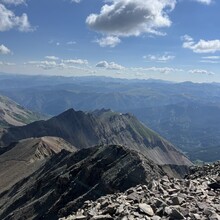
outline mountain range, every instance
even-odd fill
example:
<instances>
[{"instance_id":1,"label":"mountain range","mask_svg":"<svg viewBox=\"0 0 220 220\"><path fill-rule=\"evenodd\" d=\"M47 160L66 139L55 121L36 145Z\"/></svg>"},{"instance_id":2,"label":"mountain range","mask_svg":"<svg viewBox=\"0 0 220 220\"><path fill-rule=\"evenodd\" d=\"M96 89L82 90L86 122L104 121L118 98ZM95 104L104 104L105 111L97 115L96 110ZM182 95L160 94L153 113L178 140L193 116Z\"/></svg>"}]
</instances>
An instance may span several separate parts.
<instances>
[{"instance_id":1,"label":"mountain range","mask_svg":"<svg viewBox=\"0 0 220 220\"><path fill-rule=\"evenodd\" d=\"M119 144L138 151L145 155L156 163L159 164L189 165L192 163L170 143L148 128L138 121L135 117L130 114L126 114L116 113L110 110L98 110L91 113L85 113L81 111L77 111L70 109L63 113L46 121L39 121L20 127L12 127L5 129L0 138L0 146L5 147L12 143L26 138L50 136L58 137L62 138L70 143L78 149L86 148L98 145L104 145Z\"/></svg>"},{"instance_id":2,"label":"mountain range","mask_svg":"<svg viewBox=\"0 0 220 220\"><path fill-rule=\"evenodd\" d=\"M145 126L132 115L127 113L123 114L104 109L91 112L84 112L70 109L48 120L37 121L23 126L16 126L5 128L0 137L0 162L1 166L0 171L0 219L17 219L57 219L60 217L69 215L73 211L78 209L87 200L94 200L107 194L126 190L139 184L147 184L166 175L178 177L185 175L192 164L186 156L180 152L170 143L153 131Z\"/></svg>"},{"instance_id":3,"label":"mountain range","mask_svg":"<svg viewBox=\"0 0 220 220\"><path fill-rule=\"evenodd\" d=\"M219 150L220 137L218 128L220 120L219 107L220 109L220 84L216 83L194 83L190 82L176 83L158 80L133 80L115 79L103 77L62 77L30 76L23 76L2 74L0 77L0 93L8 96L23 106L31 110L54 116L63 112L70 108L86 111L91 111L104 108L125 113L129 112L133 114L148 127L154 130L164 137L188 155L193 161L198 160L202 160L207 162L219 159L216 155L220 155ZM204 151L208 153L204 157Z\"/></svg>"}]
</instances>

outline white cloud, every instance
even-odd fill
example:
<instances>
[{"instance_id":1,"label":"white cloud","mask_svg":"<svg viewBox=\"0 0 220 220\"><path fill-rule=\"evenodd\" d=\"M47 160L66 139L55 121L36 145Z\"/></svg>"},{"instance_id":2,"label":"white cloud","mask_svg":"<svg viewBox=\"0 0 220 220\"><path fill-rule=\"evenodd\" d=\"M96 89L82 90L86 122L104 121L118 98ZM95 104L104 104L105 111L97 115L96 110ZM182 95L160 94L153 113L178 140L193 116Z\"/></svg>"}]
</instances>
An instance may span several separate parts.
<instances>
[{"instance_id":1,"label":"white cloud","mask_svg":"<svg viewBox=\"0 0 220 220\"><path fill-rule=\"evenodd\" d=\"M113 47L114 47L120 43L122 41L116 36L106 36L108 37L104 37L95 41L96 42L102 47L108 47L106 46Z\"/></svg>"},{"instance_id":2,"label":"white cloud","mask_svg":"<svg viewBox=\"0 0 220 220\"><path fill-rule=\"evenodd\" d=\"M28 20L28 16L25 13L20 16L20 17L15 15L12 11L7 9L3 4L0 4L0 31L7 31L11 29L15 28L22 32L33 31L33 29L30 24Z\"/></svg>"},{"instance_id":3,"label":"white cloud","mask_svg":"<svg viewBox=\"0 0 220 220\"><path fill-rule=\"evenodd\" d=\"M170 67L150 67L148 68L135 68L132 70L136 70L150 72L156 72L166 74L174 72L181 72L184 70Z\"/></svg>"},{"instance_id":4,"label":"white cloud","mask_svg":"<svg viewBox=\"0 0 220 220\"><path fill-rule=\"evenodd\" d=\"M70 2L75 3L80 3L82 1L80 0L70 0Z\"/></svg>"},{"instance_id":5,"label":"white cloud","mask_svg":"<svg viewBox=\"0 0 220 220\"><path fill-rule=\"evenodd\" d=\"M214 53L220 51L220 40L216 39L217 40L210 40L208 41L201 39L196 43L193 38L187 35L186 35L182 37L183 42L184 40L182 47L183 45L183 48L189 49L196 53Z\"/></svg>"},{"instance_id":6,"label":"white cloud","mask_svg":"<svg viewBox=\"0 0 220 220\"><path fill-rule=\"evenodd\" d=\"M101 61L95 65L97 66L95 67L104 68L110 70L122 70L126 68L124 67L123 66L118 64L114 62Z\"/></svg>"},{"instance_id":7,"label":"white cloud","mask_svg":"<svg viewBox=\"0 0 220 220\"><path fill-rule=\"evenodd\" d=\"M220 56L205 56L207 57L203 57L203 59L216 60L220 59Z\"/></svg>"},{"instance_id":8,"label":"white cloud","mask_svg":"<svg viewBox=\"0 0 220 220\"><path fill-rule=\"evenodd\" d=\"M0 54L6 55L11 53L11 50L4 45L2 45L4 44L0 45Z\"/></svg>"},{"instance_id":9,"label":"white cloud","mask_svg":"<svg viewBox=\"0 0 220 220\"><path fill-rule=\"evenodd\" d=\"M164 63L174 59L176 57L168 54L160 55L150 55L152 54L144 56L142 57L148 61L161 62L163 62Z\"/></svg>"},{"instance_id":10,"label":"white cloud","mask_svg":"<svg viewBox=\"0 0 220 220\"><path fill-rule=\"evenodd\" d=\"M0 3L9 4L18 5L27 3L26 2L26 0L0 0Z\"/></svg>"},{"instance_id":11,"label":"white cloud","mask_svg":"<svg viewBox=\"0 0 220 220\"><path fill-rule=\"evenodd\" d=\"M206 56L201 58L203 59L199 61L202 63L206 63L215 64L219 64L220 62L220 56Z\"/></svg>"},{"instance_id":12,"label":"white cloud","mask_svg":"<svg viewBox=\"0 0 220 220\"><path fill-rule=\"evenodd\" d=\"M59 60L59 57L53 56L46 56L45 59L52 60Z\"/></svg>"},{"instance_id":13,"label":"white cloud","mask_svg":"<svg viewBox=\"0 0 220 220\"><path fill-rule=\"evenodd\" d=\"M69 60L62 60L63 63L67 64L82 65L87 65L88 64L88 60L76 59L71 59Z\"/></svg>"},{"instance_id":14,"label":"white cloud","mask_svg":"<svg viewBox=\"0 0 220 220\"><path fill-rule=\"evenodd\" d=\"M208 75L212 75L216 74L213 72L201 69L195 69L187 71L191 74L198 74Z\"/></svg>"},{"instance_id":15,"label":"white cloud","mask_svg":"<svg viewBox=\"0 0 220 220\"><path fill-rule=\"evenodd\" d=\"M12 66L17 65L15 63L7 62L0 61L0 65L8 66Z\"/></svg>"},{"instance_id":16,"label":"white cloud","mask_svg":"<svg viewBox=\"0 0 220 220\"><path fill-rule=\"evenodd\" d=\"M80 59L74 60L60 60L59 62L59 58L54 56L47 56L46 59L48 59L49 60L37 61L30 61L26 63L23 64L26 65L31 65L36 67L41 68L45 70L56 69L75 69L79 67L73 66L74 65L87 65L89 61Z\"/></svg>"},{"instance_id":17,"label":"white cloud","mask_svg":"<svg viewBox=\"0 0 220 220\"><path fill-rule=\"evenodd\" d=\"M70 41L65 44L69 45L75 45L77 43L74 41Z\"/></svg>"},{"instance_id":18,"label":"white cloud","mask_svg":"<svg viewBox=\"0 0 220 220\"><path fill-rule=\"evenodd\" d=\"M46 70L52 69L58 67L58 64L54 61L30 61L24 64L27 65L32 65L43 69Z\"/></svg>"},{"instance_id":19,"label":"white cloud","mask_svg":"<svg viewBox=\"0 0 220 220\"><path fill-rule=\"evenodd\" d=\"M194 0L194 1L204 4L209 5L214 2L213 1L213 0Z\"/></svg>"},{"instance_id":20,"label":"white cloud","mask_svg":"<svg viewBox=\"0 0 220 220\"><path fill-rule=\"evenodd\" d=\"M108 36L123 37L134 36L138 36L145 33L157 35L166 35L158 30L161 28L170 27L172 23L168 15L174 8L176 4L176 0L138 0L109 0L101 9L100 14L92 14L88 16L86 20L86 24L93 30L99 32Z\"/></svg>"}]
</instances>

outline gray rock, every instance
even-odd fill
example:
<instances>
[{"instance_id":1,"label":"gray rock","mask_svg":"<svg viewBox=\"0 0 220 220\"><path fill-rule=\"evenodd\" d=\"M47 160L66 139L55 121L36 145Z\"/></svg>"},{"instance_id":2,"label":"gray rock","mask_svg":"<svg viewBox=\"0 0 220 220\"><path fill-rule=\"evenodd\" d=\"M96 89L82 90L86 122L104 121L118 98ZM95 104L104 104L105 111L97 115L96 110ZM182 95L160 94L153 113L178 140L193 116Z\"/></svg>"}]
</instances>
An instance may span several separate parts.
<instances>
[{"instance_id":1,"label":"gray rock","mask_svg":"<svg viewBox=\"0 0 220 220\"><path fill-rule=\"evenodd\" d=\"M170 215L171 218L176 220L183 219L184 219L184 217L182 213L176 209L174 209L176 208L172 209L172 211Z\"/></svg>"},{"instance_id":2,"label":"gray rock","mask_svg":"<svg viewBox=\"0 0 220 220\"><path fill-rule=\"evenodd\" d=\"M154 212L150 205L144 203L140 203L139 206L140 211L148 215L149 216L153 216L154 214Z\"/></svg>"},{"instance_id":3,"label":"gray rock","mask_svg":"<svg viewBox=\"0 0 220 220\"><path fill-rule=\"evenodd\" d=\"M94 216L90 219L93 220L113 220L113 218L108 214L106 215L100 215Z\"/></svg>"}]
</instances>

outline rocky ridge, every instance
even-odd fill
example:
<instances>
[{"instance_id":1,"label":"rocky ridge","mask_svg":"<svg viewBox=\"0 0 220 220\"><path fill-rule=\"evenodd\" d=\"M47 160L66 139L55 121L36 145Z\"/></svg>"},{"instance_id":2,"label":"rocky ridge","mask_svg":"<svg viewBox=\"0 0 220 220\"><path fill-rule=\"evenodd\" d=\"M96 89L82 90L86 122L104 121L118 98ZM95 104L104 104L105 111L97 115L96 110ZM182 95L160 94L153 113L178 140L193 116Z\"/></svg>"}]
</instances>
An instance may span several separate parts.
<instances>
[{"instance_id":1,"label":"rocky ridge","mask_svg":"<svg viewBox=\"0 0 220 220\"><path fill-rule=\"evenodd\" d=\"M67 217L60 218L60 220L77 220L75 219L86 220L90 219L95 220L101 219L109 220L113 219L117 220L176 220L180 219L195 220L220 220L220 189L209 187L215 184L220 184L219 180L220 170L220 161L210 165L206 165L203 167L195 167L191 169L191 173L184 179L180 179L170 178L166 176L158 180L154 180L147 185L140 185L131 188L122 193L117 193L101 197L94 202L92 201L86 201L83 206L71 215Z\"/></svg>"},{"instance_id":2,"label":"rocky ridge","mask_svg":"<svg viewBox=\"0 0 220 220\"><path fill-rule=\"evenodd\" d=\"M122 192L139 184L148 184L153 179L158 179L165 175L165 173L160 166L155 164L145 156L135 151L122 146L114 145L109 146L99 146L91 148L83 149L74 153L71 153L65 150L54 156L42 167L28 177L18 182L12 187L8 191L4 191L0 196L0 219L9 219L13 220L24 219L57 219L62 216L71 214L72 210L78 210L86 200L95 200L104 195L117 192Z\"/></svg>"},{"instance_id":3,"label":"rocky ridge","mask_svg":"<svg viewBox=\"0 0 220 220\"><path fill-rule=\"evenodd\" d=\"M0 146L4 147L9 145L11 142L15 142L24 139L32 137L38 137L49 136L60 137L70 143L78 149L87 148L99 145L122 145L142 153L159 165L170 164L185 166L190 166L192 164L185 155L180 152L170 143L161 137L157 133L146 127L133 116L129 114L122 114L107 110L102 110L91 113L87 113L80 111L75 111L71 108L65 112L46 121L39 121L20 127L13 127L6 130L0 137Z\"/></svg>"},{"instance_id":4,"label":"rocky ridge","mask_svg":"<svg viewBox=\"0 0 220 220\"><path fill-rule=\"evenodd\" d=\"M45 164L53 155L58 154L63 150L70 152L77 151L72 145L61 138L53 137L42 137L40 138L32 138L26 139L10 144L7 148L3 148L4 152L0 147L0 192L10 188L12 186L17 182L33 173Z\"/></svg>"}]
</instances>

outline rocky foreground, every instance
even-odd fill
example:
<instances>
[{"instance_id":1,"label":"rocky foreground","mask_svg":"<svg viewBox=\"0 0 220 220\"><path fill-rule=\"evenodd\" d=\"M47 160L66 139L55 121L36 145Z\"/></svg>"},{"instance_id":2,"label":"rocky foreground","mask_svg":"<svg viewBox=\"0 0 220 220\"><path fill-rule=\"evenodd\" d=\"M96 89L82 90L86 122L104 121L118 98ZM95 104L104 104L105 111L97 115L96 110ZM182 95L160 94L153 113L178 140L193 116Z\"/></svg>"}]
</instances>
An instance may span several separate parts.
<instances>
[{"instance_id":1,"label":"rocky foreground","mask_svg":"<svg viewBox=\"0 0 220 220\"><path fill-rule=\"evenodd\" d=\"M100 219L106 220L110 219L133 220L176 220L180 219L211 220L220 220L220 161L214 164L201 167L196 167L192 168L189 175L184 179L180 179L170 178L166 176L158 180L154 180L147 185L140 185L131 188L122 193L117 193L101 197L95 201L86 201L82 207L82 208L65 218L61 218L60 220L72 220L76 219L85 220L89 219L93 220Z\"/></svg>"}]
</instances>

